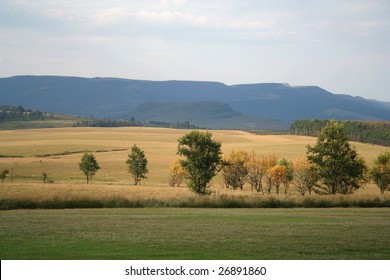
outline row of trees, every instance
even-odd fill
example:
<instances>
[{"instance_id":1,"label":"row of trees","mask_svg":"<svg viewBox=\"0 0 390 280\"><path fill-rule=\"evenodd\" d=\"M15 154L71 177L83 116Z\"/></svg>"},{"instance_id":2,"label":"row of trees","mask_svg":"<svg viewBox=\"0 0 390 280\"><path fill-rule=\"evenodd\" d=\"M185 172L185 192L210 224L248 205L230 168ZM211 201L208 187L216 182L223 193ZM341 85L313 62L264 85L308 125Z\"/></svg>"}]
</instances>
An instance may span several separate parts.
<instances>
[{"instance_id":1,"label":"row of trees","mask_svg":"<svg viewBox=\"0 0 390 280\"><path fill-rule=\"evenodd\" d=\"M242 190L245 184L249 184L252 191L264 194L269 194L274 190L278 195L282 192L286 195L291 186L302 195L310 194L314 191L321 193L318 188L319 175L312 164L305 158L298 158L293 161L289 161L285 159L279 160L277 154L270 154L262 155L253 151L249 152L239 149L234 149L231 153L222 157L223 162L221 171L224 184L226 188L230 188L234 190L238 189ZM179 159L175 159L171 164L169 170L170 174L169 179L170 186L175 187L180 185L187 175L186 170L182 166ZM203 194L208 193L204 190Z\"/></svg>"},{"instance_id":2,"label":"row of trees","mask_svg":"<svg viewBox=\"0 0 390 280\"><path fill-rule=\"evenodd\" d=\"M331 120L320 132L315 147L307 146L307 157L298 159L291 162L285 159L278 161L277 155L260 155L253 152L249 153L239 149L234 150L226 156L222 156L220 143L211 138L211 133L205 132L193 131L179 139L178 154L185 157L170 164L170 184L174 186L180 184L184 177L188 180L189 186L193 191L199 194L208 194L210 181L220 170L226 187L241 190L246 182L250 184L253 191L270 193L274 187L278 195L283 185L285 194L291 184L303 195L307 192L314 192L322 194L350 194L357 190L371 179L379 186L382 194L386 190L390 190L390 152L381 153L376 160L373 168L369 170L364 160L350 144L342 123Z\"/></svg>"},{"instance_id":3,"label":"row of trees","mask_svg":"<svg viewBox=\"0 0 390 280\"><path fill-rule=\"evenodd\" d=\"M340 121L344 127L344 131L347 135L350 140L359 142L376 144L386 146L390 146L390 122L386 121ZM297 120L292 123L290 129L293 134L313 136L317 136L320 132L330 121L329 120L307 119L302 120Z\"/></svg>"},{"instance_id":4,"label":"row of trees","mask_svg":"<svg viewBox=\"0 0 390 280\"><path fill-rule=\"evenodd\" d=\"M149 161L146 159L144 151L135 145L131 148L131 152L128 156L126 163L128 166L128 170L132 175L134 179L134 184L139 185L142 179L146 178L148 171L147 165ZM92 153L85 152L78 166L85 176L88 184L92 178L100 168L100 167L95 157Z\"/></svg>"},{"instance_id":5,"label":"row of trees","mask_svg":"<svg viewBox=\"0 0 390 280\"><path fill-rule=\"evenodd\" d=\"M144 122L137 120L132 116L130 120L123 119L99 118L91 117L92 118L73 123L73 127L145 127L143 126L150 127L162 127L166 128L187 129L197 129L198 127L189 123L189 121L172 123L159 121L150 121Z\"/></svg>"}]
</instances>

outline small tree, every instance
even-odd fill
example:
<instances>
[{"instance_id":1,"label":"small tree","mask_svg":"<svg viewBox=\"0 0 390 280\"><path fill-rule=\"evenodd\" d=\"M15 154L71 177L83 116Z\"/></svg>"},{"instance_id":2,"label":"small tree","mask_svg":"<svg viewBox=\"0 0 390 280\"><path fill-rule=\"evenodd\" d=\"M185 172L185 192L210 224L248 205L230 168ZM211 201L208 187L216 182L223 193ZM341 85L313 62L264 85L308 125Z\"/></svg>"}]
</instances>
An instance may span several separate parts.
<instances>
[{"instance_id":1,"label":"small tree","mask_svg":"<svg viewBox=\"0 0 390 280\"><path fill-rule=\"evenodd\" d=\"M323 190L327 193L333 194L340 193L346 194L351 193L361 187L362 184L366 182L366 176L367 168L363 158L359 156L355 148L350 145L342 123L334 121L331 121L320 131L315 147L308 146L307 149L308 160L313 164L318 171L323 185Z\"/></svg>"},{"instance_id":2,"label":"small tree","mask_svg":"<svg viewBox=\"0 0 390 280\"><path fill-rule=\"evenodd\" d=\"M382 195L386 190L390 191L390 151L385 151L387 152L382 152L375 161L373 167L370 171L370 177L379 188Z\"/></svg>"},{"instance_id":3,"label":"small tree","mask_svg":"<svg viewBox=\"0 0 390 280\"><path fill-rule=\"evenodd\" d=\"M270 195L273 185L272 181L273 177L271 172L272 168L276 166L278 162L278 156L275 154L269 154L263 156L262 165L263 163L263 168L265 171L265 177L267 185L267 191Z\"/></svg>"},{"instance_id":4,"label":"small tree","mask_svg":"<svg viewBox=\"0 0 390 280\"><path fill-rule=\"evenodd\" d=\"M129 174L130 172L133 176L135 185L139 185L141 181L141 179L147 178L146 175L148 173L148 169L147 166L148 162L145 156L144 151L139 148L135 145L131 148L131 152L128 156L128 161L127 159L126 163L128 166Z\"/></svg>"},{"instance_id":5,"label":"small tree","mask_svg":"<svg viewBox=\"0 0 390 280\"><path fill-rule=\"evenodd\" d=\"M45 172L43 172L42 175L42 177L41 177L44 184L50 184L54 183L53 179L49 177L47 173Z\"/></svg>"},{"instance_id":6,"label":"small tree","mask_svg":"<svg viewBox=\"0 0 390 280\"><path fill-rule=\"evenodd\" d=\"M312 164L305 158L297 158L293 163L293 180L292 182L298 192L299 192L303 197L308 190L309 194L310 195L313 189L313 188L317 183L319 179L318 173L314 168L313 164Z\"/></svg>"},{"instance_id":7,"label":"small tree","mask_svg":"<svg viewBox=\"0 0 390 280\"><path fill-rule=\"evenodd\" d=\"M170 165L169 170L169 184L171 187L175 187L175 186L179 187L182 181L185 177L186 173L183 167L181 166L180 161L179 159L175 159Z\"/></svg>"},{"instance_id":8,"label":"small tree","mask_svg":"<svg viewBox=\"0 0 390 280\"><path fill-rule=\"evenodd\" d=\"M248 153L248 159L246 163L246 167L248 172L247 177L248 182L251 186L252 192L254 188L257 192L261 192L264 194L262 182L262 179L266 171L264 167L263 160L261 156L252 151L249 155Z\"/></svg>"},{"instance_id":9,"label":"small tree","mask_svg":"<svg viewBox=\"0 0 390 280\"><path fill-rule=\"evenodd\" d=\"M2 182L3 184L4 182L6 177L9 173L9 170L5 169L0 173L0 178Z\"/></svg>"},{"instance_id":10,"label":"small tree","mask_svg":"<svg viewBox=\"0 0 390 280\"><path fill-rule=\"evenodd\" d=\"M279 195L280 185L285 181L286 173L286 169L285 167L280 165L275 165L277 166L273 166L269 171L269 175L271 178L272 185L275 186L277 195Z\"/></svg>"},{"instance_id":11,"label":"small tree","mask_svg":"<svg viewBox=\"0 0 390 280\"><path fill-rule=\"evenodd\" d=\"M45 172L43 172L42 175L42 180L45 185L46 183L46 182L48 179L48 174Z\"/></svg>"},{"instance_id":12,"label":"small tree","mask_svg":"<svg viewBox=\"0 0 390 280\"><path fill-rule=\"evenodd\" d=\"M209 193L208 188L209 188L209 184L213 177L220 171L222 164L221 143L212 139L212 134L208 132L195 131L190 132L178 139L178 154L185 157L180 162L182 166L186 171L186 177L188 180L188 187L194 192L198 194L204 195Z\"/></svg>"},{"instance_id":13,"label":"small tree","mask_svg":"<svg viewBox=\"0 0 390 280\"><path fill-rule=\"evenodd\" d=\"M83 172L86 177L87 181L87 185L89 182L95 174L100 168L96 159L92 153L85 152L83 156L79 165L80 170Z\"/></svg>"},{"instance_id":14,"label":"small tree","mask_svg":"<svg viewBox=\"0 0 390 280\"><path fill-rule=\"evenodd\" d=\"M292 162L285 159L282 159L279 163L279 165L285 168L285 174L284 178L282 182L284 186L284 194L287 195L287 193L289 186L293 179L293 166Z\"/></svg>"},{"instance_id":15,"label":"small tree","mask_svg":"<svg viewBox=\"0 0 390 280\"><path fill-rule=\"evenodd\" d=\"M246 163L248 160L248 155L245 151L238 149L234 149L229 155L224 158L225 165L222 170L222 175L224 179L226 187L228 188L230 187L234 189L240 188L242 190L246 180L247 174L248 176L248 171Z\"/></svg>"}]
</instances>

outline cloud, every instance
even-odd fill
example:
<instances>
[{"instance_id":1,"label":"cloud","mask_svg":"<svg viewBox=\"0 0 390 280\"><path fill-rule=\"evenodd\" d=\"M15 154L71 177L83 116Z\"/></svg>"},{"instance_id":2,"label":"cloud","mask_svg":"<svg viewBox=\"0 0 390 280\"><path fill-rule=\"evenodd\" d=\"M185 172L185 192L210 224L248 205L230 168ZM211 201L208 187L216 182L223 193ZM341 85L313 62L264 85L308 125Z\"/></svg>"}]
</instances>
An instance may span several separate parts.
<instances>
[{"instance_id":1,"label":"cloud","mask_svg":"<svg viewBox=\"0 0 390 280\"><path fill-rule=\"evenodd\" d=\"M378 33L377 32L377 31L382 29L383 28L389 28L389 22L381 20L369 20L367 21L355 21L344 24L346 25L343 27L343 31L346 32L359 36L368 37L366 36L371 36Z\"/></svg>"},{"instance_id":2,"label":"cloud","mask_svg":"<svg viewBox=\"0 0 390 280\"><path fill-rule=\"evenodd\" d=\"M103 25L116 23L121 21L129 17L129 14L127 9L122 7L113 7L105 9L104 9L96 11L97 12L92 13L91 18L94 23Z\"/></svg>"},{"instance_id":3,"label":"cloud","mask_svg":"<svg viewBox=\"0 0 390 280\"><path fill-rule=\"evenodd\" d=\"M185 4L186 1L184 0L162 0L160 1L162 8L166 9L174 7L172 8L174 8L178 7L184 4Z\"/></svg>"},{"instance_id":4,"label":"cloud","mask_svg":"<svg viewBox=\"0 0 390 280\"><path fill-rule=\"evenodd\" d=\"M279 81L303 84L307 81L324 85L327 78L337 76L336 84L342 84L344 80L354 81L364 87L355 77L362 77L369 72L372 77L372 84L376 84L375 79L382 76L388 80L390 50L390 0L331 0L327 1L287 0L258 1L254 0L199 0L195 1L177 0L82 0L1 0L0 17L0 54L2 58L0 73L17 73L21 71L47 73L53 72L88 76L93 75L114 75L133 78L158 79L198 78L219 80L227 83L258 82L259 76L262 81Z\"/></svg>"}]
</instances>

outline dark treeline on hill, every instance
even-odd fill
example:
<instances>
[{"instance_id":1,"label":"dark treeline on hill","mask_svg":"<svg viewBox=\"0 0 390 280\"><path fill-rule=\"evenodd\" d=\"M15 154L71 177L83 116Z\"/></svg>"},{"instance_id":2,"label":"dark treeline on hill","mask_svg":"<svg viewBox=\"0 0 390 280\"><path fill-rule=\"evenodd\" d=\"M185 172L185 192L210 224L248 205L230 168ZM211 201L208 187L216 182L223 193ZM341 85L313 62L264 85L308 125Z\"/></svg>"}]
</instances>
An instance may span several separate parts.
<instances>
[{"instance_id":1,"label":"dark treeline on hill","mask_svg":"<svg viewBox=\"0 0 390 280\"><path fill-rule=\"evenodd\" d=\"M189 129L199 129L200 127L193 125L189 121L179 122L165 122L156 120L154 121L144 121L136 120L133 116L129 119L114 119L108 118L86 117L77 116L53 113L42 112L38 110L26 109L22 106L0 105L0 121L1 123L18 121L17 122L41 121L64 120L74 120L72 127L161 127L166 128Z\"/></svg>"},{"instance_id":2,"label":"dark treeline on hill","mask_svg":"<svg viewBox=\"0 0 390 280\"><path fill-rule=\"evenodd\" d=\"M137 120L133 117L129 120L122 120L106 118L95 118L91 117L90 119L84 120L73 124L74 127L161 127L166 128L189 129L195 129L200 128L194 125L191 125L189 121L172 123L156 121L140 122L142 121Z\"/></svg>"},{"instance_id":3,"label":"dark treeline on hill","mask_svg":"<svg viewBox=\"0 0 390 280\"><path fill-rule=\"evenodd\" d=\"M36 110L26 109L21 106L0 105L0 122L5 121L17 121L38 120L44 120L48 115L47 113L43 113L38 110Z\"/></svg>"},{"instance_id":4,"label":"dark treeline on hill","mask_svg":"<svg viewBox=\"0 0 390 280\"><path fill-rule=\"evenodd\" d=\"M355 141L359 142L368 143L386 146L390 146L390 121L339 121L343 123L345 132L348 136L351 141ZM329 120L323 120L315 119L313 120L305 119L303 120L297 120L293 122L290 128L292 134L301 135L313 136L317 136L320 131L324 127L328 124Z\"/></svg>"}]
</instances>

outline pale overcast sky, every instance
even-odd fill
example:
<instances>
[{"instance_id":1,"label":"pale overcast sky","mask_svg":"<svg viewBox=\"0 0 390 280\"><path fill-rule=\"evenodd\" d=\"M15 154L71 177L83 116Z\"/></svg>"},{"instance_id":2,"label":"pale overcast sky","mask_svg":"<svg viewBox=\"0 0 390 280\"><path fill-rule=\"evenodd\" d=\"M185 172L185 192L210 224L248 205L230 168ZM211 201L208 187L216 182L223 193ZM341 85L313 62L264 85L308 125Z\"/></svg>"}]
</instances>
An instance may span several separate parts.
<instances>
[{"instance_id":1,"label":"pale overcast sky","mask_svg":"<svg viewBox=\"0 0 390 280\"><path fill-rule=\"evenodd\" d=\"M243 83L281 82L293 85L317 85L335 93L343 93L386 101L390 101L390 0L220 0L160 0L133 1L117 0L96 1L86 0L65 1L45 0L0 0L0 77L29 74L36 75L65 75L89 77L116 77L151 80L196 80L219 81L229 85Z\"/></svg>"}]
</instances>

